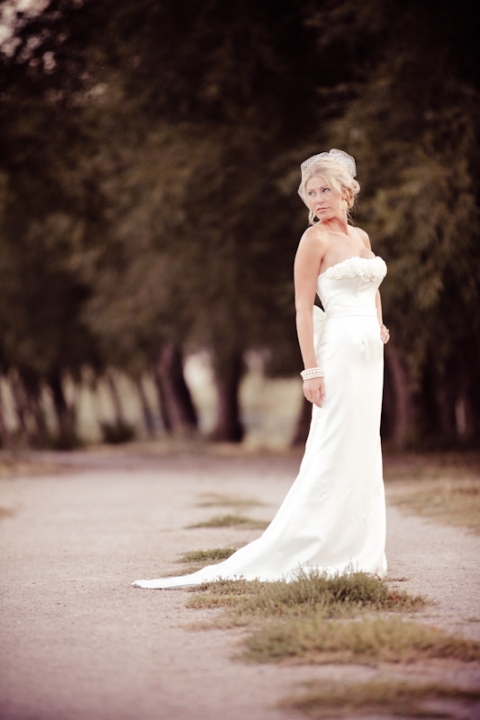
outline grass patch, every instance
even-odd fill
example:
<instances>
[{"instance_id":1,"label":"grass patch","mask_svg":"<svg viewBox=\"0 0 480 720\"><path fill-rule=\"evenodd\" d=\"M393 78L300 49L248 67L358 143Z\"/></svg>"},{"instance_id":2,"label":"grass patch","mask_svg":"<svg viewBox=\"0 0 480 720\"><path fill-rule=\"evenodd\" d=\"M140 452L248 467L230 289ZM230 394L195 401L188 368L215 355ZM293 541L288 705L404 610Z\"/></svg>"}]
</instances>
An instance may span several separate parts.
<instances>
[{"instance_id":1,"label":"grass patch","mask_svg":"<svg viewBox=\"0 0 480 720\"><path fill-rule=\"evenodd\" d=\"M405 455L386 462L385 475L390 499L400 506L441 523L470 529L476 533L480 533L480 453L468 454L414 455Z\"/></svg>"},{"instance_id":2,"label":"grass patch","mask_svg":"<svg viewBox=\"0 0 480 720\"><path fill-rule=\"evenodd\" d=\"M363 611L413 611L425 605L425 600L420 596L412 596L404 591L390 588L387 582L363 573L355 573L330 577L313 572L310 576L302 575L292 582L229 581L225 580L212 583L207 583L196 589L195 595L189 603L189 607L225 607L234 611L237 616L237 625L239 617L285 618L315 616L325 618L339 618L352 617Z\"/></svg>"},{"instance_id":3,"label":"grass patch","mask_svg":"<svg viewBox=\"0 0 480 720\"><path fill-rule=\"evenodd\" d=\"M363 573L354 573L327 578L324 574L301 575L293 582L232 581L228 580L206 583L191 590L193 596L188 605L195 608L224 608L227 612L214 620L213 625L220 627L249 627L252 633L245 638L241 657L247 661L262 663L320 664L342 664L351 663L373 665L380 663L410 663L435 659L443 659L470 662L480 660L480 644L447 634L438 628L403 619L391 613L416 611L427 603L422 596L412 596L382 580Z\"/></svg>"},{"instance_id":4,"label":"grass patch","mask_svg":"<svg viewBox=\"0 0 480 720\"><path fill-rule=\"evenodd\" d=\"M14 455L12 459L0 458L0 479L8 479L20 477L26 477L48 475L58 474L64 470L61 465L38 461L29 461L26 459L18 459Z\"/></svg>"},{"instance_id":5,"label":"grass patch","mask_svg":"<svg viewBox=\"0 0 480 720\"><path fill-rule=\"evenodd\" d=\"M219 562L228 558L236 551L236 548L225 547L227 548L215 548L204 550L197 550L186 553L179 558L178 562L183 563L212 563Z\"/></svg>"},{"instance_id":6,"label":"grass patch","mask_svg":"<svg viewBox=\"0 0 480 720\"><path fill-rule=\"evenodd\" d=\"M429 482L427 487L419 489L412 488L400 494L393 498L394 502L401 507L407 508L421 515L446 524L468 528L480 535L480 480L457 483L447 480L439 480L433 483Z\"/></svg>"},{"instance_id":7,"label":"grass patch","mask_svg":"<svg viewBox=\"0 0 480 720\"><path fill-rule=\"evenodd\" d=\"M180 572L176 571L165 576L180 576L193 573L197 571L206 565L215 564L230 557L236 550L236 548L212 548L212 549L192 551L184 554L175 562L188 565L182 568Z\"/></svg>"},{"instance_id":8,"label":"grass patch","mask_svg":"<svg viewBox=\"0 0 480 720\"><path fill-rule=\"evenodd\" d=\"M384 473L386 482L412 480L416 483L431 480L448 479L454 482L461 482L480 477L480 453L457 452L455 453L433 453L429 454L405 453L394 456L386 456Z\"/></svg>"},{"instance_id":9,"label":"grass patch","mask_svg":"<svg viewBox=\"0 0 480 720\"><path fill-rule=\"evenodd\" d=\"M249 508L263 505L264 504L252 498L242 498L212 493L205 496L205 499L197 503L197 507L220 507L243 508Z\"/></svg>"},{"instance_id":10,"label":"grass patch","mask_svg":"<svg viewBox=\"0 0 480 720\"><path fill-rule=\"evenodd\" d=\"M232 527L244 529L265 529L269 523L265 521L254 520L245 516L233 514L227 514L215 516L206 521L201 522L187 527L192 528L225 528Z\"/></svg>"},{"instance_id":11,"label":"grass patch","mask_svg":"<svg viewBox=\"0 0 480 720\"><path fill-rule=\"evenodd\" d=\"M394 617L388 618L366 618L359 620L343 622L326 621L319 617L306 617L287 621L281 624L259 629L245 641L244 659L261 663L286 661L298 664L358 663L370 665L381 662L398 663L407 663L435 658L472 662L480 660L480 644L449 635L436 628Z\"/></svg>"},{"instance_id":12,"label":"grass patch","mask_svg":"<svg viewBox=\"0 0 480 720\"><path fill-rule=\"evenodd\" d=\"M383 681L375 681L345 685L338 683L323 683L316 681L306 684L304 693L287 699L280 706L287 709L300 710L313 719L325 718L327 714L331 717L351 717L357 715L387 715L417 717L456 717L442 705L441 710L434 708L434 704L449 702L469 704L480 700L480 692L472 690L464 690L434 683L426 684L416 684L397 680Z\"/></svg>"}]
</instances>

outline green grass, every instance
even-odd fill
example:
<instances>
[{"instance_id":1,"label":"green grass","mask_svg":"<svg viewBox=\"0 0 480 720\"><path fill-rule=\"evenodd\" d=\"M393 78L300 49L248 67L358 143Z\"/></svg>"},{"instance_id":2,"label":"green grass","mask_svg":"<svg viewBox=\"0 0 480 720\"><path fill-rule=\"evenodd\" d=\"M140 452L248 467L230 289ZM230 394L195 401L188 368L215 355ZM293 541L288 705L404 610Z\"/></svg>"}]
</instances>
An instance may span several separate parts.
<instances>
[{"instance_id":1,"label":"green grass","mask_svg":"<svg viewBox=\"0 0 480 720\"><path fill-rule=\"evenodd\" d=\"M239 624L240 618L247 618L255 617L280 619L284 618L312 616L327 618L339 618L352 617L364 611L413 611L425 605L425 600L419 596L412 596L402 590L390 588L386 581L361 573L356 573L329 578L322 574L313 573L309 576L301 575L292 582L226 581L205 584L196 589L195 595L189 603L190 607L227 607L236 614L235 624Z\"/></svg>"},{"instance_id":2,"label":"green grass","mask_svg":"<svg viewBox=\"0 0 480 720\"><path fill-rule=\"evenodd\" d=\"M231 527L245 529L264 529L268 526L269 522L252 519L245 516L233 514L227 514L223 515L215 516L207 520L187 527L192 528L229 528Z\"/></svg>"},{"instance_id":3,"label":"green grass","mask_svg":"<svg viewBox=\"0 0 480 720\"><path fill-rule=\"evenodd\" d=\"M282 662L315 664L344 663L376 664L380 662L397 663L411 663L419 660L436 659L445 659L469 662L480 660L480 645L462 638L451 636L436 628L394 617L386 618L364 618L359 620L338 622L326 621L320 617L307 617L286 621L280 624L270 624L266 627L257 629L245 642L244 659L261 663Z\"/></svg>"},{"instance_id":4,"label":"green grass","mask_svg":"<svg viewBox=\"0 0 480 720\"><path fill-rule=\"evenodd\" d=\"M468 704L480 701L480 692L473 690L464 690L435 683L419 684L392 679L388 681L373 681L362 683L349 684L313 682L306 684L305 691L301 694L287 699L280 704L283 709L302 711L310 718L319 720L327 717L347 717L380 715L416 717L441 717L445 718L456 717L445 707L444 702L452 702ZM442 703L440 710L438 704Z\"/></svg>"}]
</instances>

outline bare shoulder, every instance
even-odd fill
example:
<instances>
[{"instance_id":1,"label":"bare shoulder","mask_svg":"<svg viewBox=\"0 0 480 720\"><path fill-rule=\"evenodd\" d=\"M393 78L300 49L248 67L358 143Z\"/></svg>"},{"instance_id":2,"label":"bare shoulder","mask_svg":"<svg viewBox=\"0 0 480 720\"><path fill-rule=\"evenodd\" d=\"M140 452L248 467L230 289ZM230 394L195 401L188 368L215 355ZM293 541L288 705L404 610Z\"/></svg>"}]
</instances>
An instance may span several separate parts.
<instances>
[{"instance_id":1,"label":"bare shoulder","mask_svg":"<svg viewBox=\"0 0 480 720\"><path fill-rule=\"evenodd\" d=\"M315 282L320 270L321 264L327 248L327 240L325 230L316 226L312 226L307 229L302 236L296 254L294 268L297 288L298 287L310 281Z\"/></svg>"},{"instance_id":2,"label":"bare shoulder","mask_svg":"<svg viewBox=\"0 0 480 720\"><path fill-rule=\"evenodd\" d=\"M311 226L303 233L298 247L298 251L318 254L323 255L325 252L328 242L327 235L324 229L318 224Z\"/></svg>"},{"instance_id":3,"label":"bare shoulder","mask_svg":"<svg viewBox=\"0 0 480 720\"><path fill-rule=\"evenodd\" d=\"M371 245L369 237L367 233L362 229L357 227L356 229L355 227L357 234L357 236L365 246L367 248L371 251Z\"/></svg>"}]
</instances>

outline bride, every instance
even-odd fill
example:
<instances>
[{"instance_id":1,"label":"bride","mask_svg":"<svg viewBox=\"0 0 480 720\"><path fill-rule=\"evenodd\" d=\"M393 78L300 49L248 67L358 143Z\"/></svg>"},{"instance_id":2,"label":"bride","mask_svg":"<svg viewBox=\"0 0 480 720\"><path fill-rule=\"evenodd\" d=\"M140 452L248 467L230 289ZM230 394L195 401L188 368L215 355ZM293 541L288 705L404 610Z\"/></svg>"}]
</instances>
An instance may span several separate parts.
<instances>
[{"instance_id":1,"label":"bride","mask_svg":"<svg viewBox=\"0 0 480 720\"><path fill-rule=\"evenodd\" d=\"M373 254L367 233L349 223L348 214L360 189L354 159L342 150L332 149L309 158L301 166L300 196L309 209L310 226L301 238L295 261L295 284L297 332L305 368L302 372L304 395L313 405L311 426L298 476L273 520L261 537L242 548L225 561L185 576L135 581L134 585L146 588L165 588L189 586L219 579L293 580L300 573L318 572L333 575L360 570L381 576L386 572L385 545L385 508L380 437L380 419L383 385L383 345L389 340L389 332L383 323L378 287L387 273L384 261ZM316 292L322 302L325 312L314 306Z\"/></svg>"}]
</instances>

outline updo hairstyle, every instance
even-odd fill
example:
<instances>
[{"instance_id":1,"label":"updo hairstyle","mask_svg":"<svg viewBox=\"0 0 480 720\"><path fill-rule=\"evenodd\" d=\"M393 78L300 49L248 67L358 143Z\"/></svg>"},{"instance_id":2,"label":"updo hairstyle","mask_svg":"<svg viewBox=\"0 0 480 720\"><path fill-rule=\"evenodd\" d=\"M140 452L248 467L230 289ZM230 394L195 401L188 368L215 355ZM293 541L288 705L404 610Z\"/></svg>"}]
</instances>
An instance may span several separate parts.
<instances>
[{"instance_id":1,"label":"updo hairstyle","mask_svg":"<svg viewBox=\"0 0 480 720\"><path fill-rule=\"evenodd\" d=\"M348 210L353 208L358 194L361 188L359 184L344 165L334 158L326 157L321 157L310 166L305 171L299 193L308 208L307 184L313 177L321 177L332 191L339 195L344 195L347 203ZM318 220L313 211L309 207L309 224L314 225Z\"/></svg>"}]
</instances>

